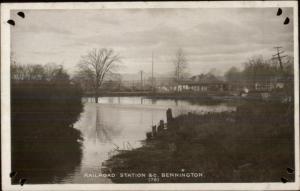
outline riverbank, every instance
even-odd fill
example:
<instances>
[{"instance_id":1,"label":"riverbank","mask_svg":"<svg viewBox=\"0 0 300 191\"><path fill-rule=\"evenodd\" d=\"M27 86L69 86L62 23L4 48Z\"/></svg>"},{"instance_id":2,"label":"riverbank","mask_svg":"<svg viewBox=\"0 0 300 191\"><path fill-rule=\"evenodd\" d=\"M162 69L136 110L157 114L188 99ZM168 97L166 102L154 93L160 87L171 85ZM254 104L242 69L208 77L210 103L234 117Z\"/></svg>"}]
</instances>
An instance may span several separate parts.
<instances>
[{"instance_id":1,"label":"riverbank","mask_svg":"<svg viewBox=\"0 0 300 191\"><path fill-rule=\"evenodd\" d=\"M73 124L77 121L80 114L83 110L83 105L81 101L81 91L75 86L66 81L53 82L45 81L28 81L26 82L20 81L18 82L13 82L11 88L11 124L12 167L11 165L12 172L15 172L16 176L12 177L12 184L19 184L19 179L26 179L26 184L37 184L58 182L67 175L75 170L76 167L80 164L82 155L81 146L82 137L80 131L73 128Z\"/></svg>"},{"instance_id":2,"label":"riverbank","mask_svg":"<svg viewBox=\"0 0 300 191\"><path fill-rule=\"evenodd\" d=\"M224 102L238 102L242 101L241 97L237 96L230 96L223 94L212 94L202 93L204 94L192 92L170 93L148 92L102 92L100 93L99 94L99 98L104 97L141 97L146 99L159 100L173 100L177 101L182 100L187 101L192 104L198 104L213 105L218 104ZM91 98L92 101L95 101L94 96L93 94L85 94L86 99L87 98Z\"/></svg>"},{"instance_id":3,"label":"riverbank","mask_svg":"<svg viewBox=\"0 0 300 191\"><path fill-rule=\"evenodd\" d=\"M242 105L238 107L236 112L210 113L203 115L193 114L181 115L168 122L167 128L159 131L155 137L149 137L144 142L142 147L115 155L105 162L106 170L117 175L110 180L117 183L124 183L169 182L171 183L186 182L280 182L280 177L288 177L290 181L294 180L294 176L286 173L286 168L294 168L294 142L293 109L289 104L258 102L250 102ZM124 173L141 174L147 175L140 177L135 176L125 177L119 176ZM195 173L199 176L190 175Z\"/></svg>"},{"instance_id":4,"label":"riverbank","mask_svg":"<svg viewBox=\"0 0 300 191\"><path fill-rule=\"evenodd\" d=\"M284 102L291 102L292 98L291 94L287 95L287 94L281 91L274 91L270 92L266 91L253 91L248 93L240 94L240 95L235 92L224 91L218 92L214 91L208 92L158 92L145 91L127 92L106 92L104 91L99 93L98 97L142 97L150 99L161 99L182 100L186 100L192 103L199 103L212 104L224 102L228 102L261 101ZM94 97L94 93L85 93L83 97Z\"/></svg>"},{"instance_id":5,"label":"riverbank","mask_svg":"<svg viewBox=\"0 0 300 191\"><path fill-rule=\"evenodd\" d=\"M209 98L215 95L216 96L223 96L227 95L228 92L202 92L204 93L196 92L179 92L181 93L175 92L163 92L165 93L160 92L144 91L124 92L109 92L101 91L103 92L99 92L99 97L108 97L106 96L113 97L135 97L137 96L142 97L140 96L155 98L169 98L173 99L178 98L176 99L191 98ZM85 93L84 96L87 97L94 97L94 94L92 93Z\"/></svg>"}]
</instances>

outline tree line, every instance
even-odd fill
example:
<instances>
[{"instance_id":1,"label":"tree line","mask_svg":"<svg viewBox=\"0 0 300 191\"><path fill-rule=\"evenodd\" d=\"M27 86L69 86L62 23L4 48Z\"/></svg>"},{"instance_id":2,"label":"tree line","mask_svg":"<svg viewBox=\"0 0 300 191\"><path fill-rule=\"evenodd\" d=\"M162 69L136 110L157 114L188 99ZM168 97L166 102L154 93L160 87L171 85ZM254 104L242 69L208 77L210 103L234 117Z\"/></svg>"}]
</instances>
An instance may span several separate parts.
<instances>
[{"instance_id":1,"label":"tree line","mask_svg":"<svg viewBox=\"0 0 300 191\"><path fill-rule=\"evenodd\" d=\"M19 64L15 62L12 62L11 69L11 78L13 82L22 81L34 81L61 82L69 82L70 78L70 76L67 72L63 67L62 65L58 65L54 63L50 63L45 65L45 66L38 64L29 64L25 65Z\"/></svg>"},{"instance_id":2,"label":"tree line","mask_svg":"<svg viewBox=\"0 0 300 191\"><path fill-rule=\"evenodd\" d=\"M52 64L48 64L44 66L40 65L20 65L13 62L11 70L12 79L16 81L20 80L25 81L39 81L64 82L71 82L77 85L82 89L93 93L93 94L97 102L101 90L105 81L109 79L112 81L118 81L119 83L118 87L120 88L121 81L121 77L117 72L120 67L121 57L112 49L101 48L99 49L93 49L82 56L81 57L77 65L77 72L71 77L61 65ZM244 68L240 69L236 67L232 67L225 72L224 76L218 76L222 79L225 79L228 83L253 86L258 82L264 82L271 81L275 79L280 80L289 81L293 81L293 57L287 57L282 65L278 63L278 60L266 59L259 55L250 58L243 64ZM182 81L188 80L190 76L189 71L189 65L187 55L180 47L175 53L172 61L173 63L173 76L170 77L170 82L172 82L178 86Z\"/></svg>"},{"instance_id":3,"label":"tree line","mask_svg":"<svg viewBox=\"0 0 300 191\"><path fill-rule=\"evenodd\" d=\"M27 179L27 183L50 183L55 177L62 178L72 171L80 164L81 158L81 143L77 141L82 139L81 134L77 129L73 128L73 124L78 120L80 114L83 110L83 105L81 100L82 94L80 88L73 83L70 76L62 66L53 64L45 65L46 66L36 64L22 65L12 61L11 70L11 130L12 152L12 171L18 172L18 176L22 177ZM18 184L18 179L12 179L12 184ZM66 171L60 171L63 167ZM32 172L27 170L32 168Z\"/></svg>"},{"instance_id":4,"label":"tree line","mask_svg":"<svg viewBox=\"0 0 300 191\"><path fill-rule=\"evenodd\" d=\"M281 66L278 60L270 59L265 59L261 56L253 56L244 63L244 69L239 69L235 67L231 67L228 71L225 72L224 76L226 81L230 84L234 86L242 86L254 89L256 84L273 84L277 82L280 82L284 84L284 88L289 95L293 95L293 86L294 74L293 57L290 56L286 58L283 64Z\"/></svg>"}]
</instances>

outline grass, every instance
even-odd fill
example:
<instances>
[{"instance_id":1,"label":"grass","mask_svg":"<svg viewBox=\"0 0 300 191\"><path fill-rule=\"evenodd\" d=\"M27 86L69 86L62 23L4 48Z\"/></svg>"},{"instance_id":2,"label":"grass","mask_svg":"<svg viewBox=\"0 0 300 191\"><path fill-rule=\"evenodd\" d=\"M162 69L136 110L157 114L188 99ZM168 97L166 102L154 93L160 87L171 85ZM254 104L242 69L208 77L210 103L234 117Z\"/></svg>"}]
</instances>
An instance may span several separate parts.
<instances>
[{"instance_id":1,"label":"grass","mask_svg":"<svg viewBox=\"0 0 300 191\"><path fill-rule=\"evenodd\" d=\"M117 155L109 159L108 167L113 172L117 174L124 172L147 173L155 173L157 174L174 172L178 173L183 172L204 173L201 178L193 178L175 177L169 178L159 177L159 182L267 182L280 182L280 177L289 177L290 182L294 180L294 175L287 174L286 167L294 168L294 143L293 108L288 104L264 102L250 102L242 105L238 107L236 112L211 113L203 115L191 114L183 115L176 117L172 123L168 124L168 129L155 138L147 141L143 147ZM143 178L121 178L117 176L111 181L121 183L132 183L136 182L141 183L149 182L149 177Z\"/></svg>"}]
</instances>

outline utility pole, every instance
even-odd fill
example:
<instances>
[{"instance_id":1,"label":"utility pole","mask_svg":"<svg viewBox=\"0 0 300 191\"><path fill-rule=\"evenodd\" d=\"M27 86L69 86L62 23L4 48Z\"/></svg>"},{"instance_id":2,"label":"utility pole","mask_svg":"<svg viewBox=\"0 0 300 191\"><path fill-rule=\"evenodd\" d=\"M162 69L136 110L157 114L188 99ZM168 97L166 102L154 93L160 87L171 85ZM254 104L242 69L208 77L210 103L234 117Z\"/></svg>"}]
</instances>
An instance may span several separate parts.
<instances>
[{"instance_id":1,"label":"utility pole","mask_svg":"<svg viewBox=\"0 0 300 191\"><path fill-rule=\"evenodd\" d=\"M142 70L140 71L141 77L141 89L143 92L143 71Z\"/></svg>"},{"instance_id":2,"label":"utility pole","mask_svg":"<svg viewBox=\"0 0 300 191\"><path fill-rule=\"evenodd\" d=\"M288 89L285 87L289 85L288 84L287 81L286 81L288 77L285 76L284 73L282 58L287 57L287 55L281 55L285 52L282 50L281 51L282 47L277 46L279 47L274 47L277 51L277 53L273 55L272 59L277 59L279 63L281 72L279 75L279 77L283 79L285 84L284 85L285 88L284 89L285 97L289 99L290 96L291 98L291 96ZM289 107L291 106L291 102L290 101Z\"/></svg>"},{"instance_id":3,"label":"utility pole","mask_svg":"<svg viewBox=\"0 0 300 191\"><path fill-rule=\"evenodd\" d=\"M177 78L176 76L177 80L176 79L177 86L177 94L179 91L179 63L177 63ZM179 62L179 61L178 60L178 62Z\"/></svg>"},{"instance_id":4,"label":"utility pole","mask_svg":"<svg viewBox=\"0 0 300 191\"><path fill-rule=\"evenodd\" d=\"M151 80L152 86L152 92L154 92L154 68L153 55L153 50L152 53L152 76Z\"/></svg>"},{"instance_id":5,"label":"utility pole","mask_svg":"<svg viewBox=\"0 0 300 191\"><path fill-rule=\"evenodd\" d=\"M282 49L282 47L278 46L277 47L273 47L277 50L277 53L273 55L271 56L273 56L272 59L277 59L278 60L281 71L283 71L283 67L282 58L288 56L286 55L280 55L284 53L284 51L280 49Z\"/></svg>"}]
</instances>

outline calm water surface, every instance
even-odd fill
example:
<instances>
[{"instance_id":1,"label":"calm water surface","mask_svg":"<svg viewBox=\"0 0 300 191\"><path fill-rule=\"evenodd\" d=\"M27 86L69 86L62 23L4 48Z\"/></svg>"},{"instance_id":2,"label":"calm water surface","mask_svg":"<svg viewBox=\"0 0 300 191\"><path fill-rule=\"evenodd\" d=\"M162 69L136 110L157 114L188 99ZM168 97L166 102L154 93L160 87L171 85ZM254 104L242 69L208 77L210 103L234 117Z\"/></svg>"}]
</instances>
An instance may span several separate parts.
<instances>
[{"instance_id":1,"label":"calm water surface","mask_svg":"<svg viewBox=\"0 0 300 191\"><path fill-rule=\"evenodd\" d=\"M146 132L151 131L151 126L157 124L162 119L166 122L166 111L168 108L172 108L173 116L189 112L202 113L211 112L232 111L236 108L225 104L211 105L192 104L187 101L163 100L157 100L147 99L140 97L101 97L98 104L92 102L92 99L85 98L85 103L84 110L79 120L73 126L81 131L84 139L82 150L83 155L81 163L76 169L76 170L63 179L62 183L110 183L110 179L103 177L87 177L84 175L99 175L101 172L102 163L110 157L116 148L129 150L142 146L140 141L146 139Z\"/></svg>"}]
</instances>

